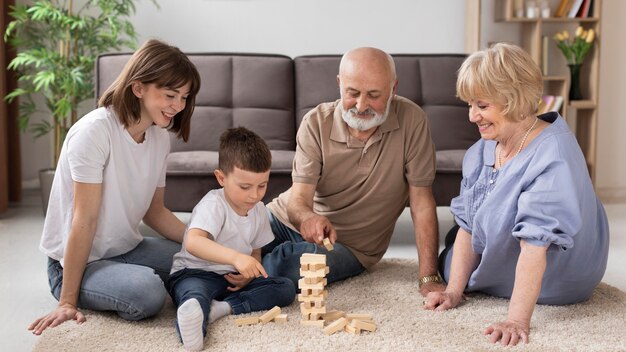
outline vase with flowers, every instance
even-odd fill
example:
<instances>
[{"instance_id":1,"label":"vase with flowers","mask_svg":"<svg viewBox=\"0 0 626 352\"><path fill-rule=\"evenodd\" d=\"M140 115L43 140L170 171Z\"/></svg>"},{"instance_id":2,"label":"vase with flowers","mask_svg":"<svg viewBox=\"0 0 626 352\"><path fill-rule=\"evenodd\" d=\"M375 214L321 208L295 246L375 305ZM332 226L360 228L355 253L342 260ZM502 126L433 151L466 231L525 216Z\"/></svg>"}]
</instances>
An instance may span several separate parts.
<instances>
[{"instance_id":1,"label":"vase with flowers","mask_svg":"<svg viewBox=\"0 0 626 352\"><path fill-rule=\"evenodd\" d=\"M583 98L580 89L580 70L586 56L592 47L595 37L595 33L593 29L585 30L579 26L576 30L574 38L570 38L568 31L565 30L557 33L554 37L558 47L566 58L570 72L570 83L569 100L579 100Z\"/></svg>"}]
</instances>

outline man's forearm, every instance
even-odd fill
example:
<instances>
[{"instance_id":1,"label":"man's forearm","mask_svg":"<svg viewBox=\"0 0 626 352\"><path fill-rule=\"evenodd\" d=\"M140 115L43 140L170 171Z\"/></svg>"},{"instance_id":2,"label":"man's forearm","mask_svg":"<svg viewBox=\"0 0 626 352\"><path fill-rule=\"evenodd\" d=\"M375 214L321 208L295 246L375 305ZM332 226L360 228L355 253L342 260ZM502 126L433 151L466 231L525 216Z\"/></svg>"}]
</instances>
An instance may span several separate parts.
<instances>
[{"instance_id":1,"label":"man's forearm","mask_svg":"<svg viewBox=\"0 0 626 352\"><path fill-rule=\"evenodd\" d=\"M418 212L413 216L414 222L416 245L418 253L419 265L419 276L422 277L437 274L438 232L436 212L435 212L433 207L432 211L425 209Z\"/></svg>"}]
</instances>

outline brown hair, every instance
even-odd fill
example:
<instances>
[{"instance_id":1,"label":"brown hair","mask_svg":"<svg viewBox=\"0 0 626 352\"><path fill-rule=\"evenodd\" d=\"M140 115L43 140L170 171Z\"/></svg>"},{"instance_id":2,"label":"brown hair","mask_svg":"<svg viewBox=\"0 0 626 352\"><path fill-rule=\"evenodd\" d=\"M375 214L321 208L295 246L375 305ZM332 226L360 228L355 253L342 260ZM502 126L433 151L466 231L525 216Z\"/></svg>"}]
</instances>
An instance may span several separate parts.
<instances>
[{"instance_id":1,"label":"brown hair","mask_svg":"<svg viewBox=\"0 0 626 352\"><path fill-rule=\"evenodd\" d=\"M272 157L268 146L264 140L257 134L243 127L231 128L222 133L220 138L219 161L219 169L225 174L232 172L235 167L247 171L259 173L268 171L271 166Z\"/></svg>"},{"instance_id":2,"label":"brown hair","mask_svg":"<svg viewBox=\"0 0 626 352\"><path fill-rule=\"evenodd\" d=\"M504 43L497 43L493 47L474 53L467 58L459 70L456 87L457 95L460 99L467 102L481 98L492 99L503 106L502 113L510 119L520 120L522 116L536 115L543 90L543 79L540 69L527 52L515 45Z\"/></svg>"},{"instance_id":3,"label":"brown hair","mask_svg":"<svg viewBox=\"0 0 626 352\"><path fill-rule=\"evenodd\" d=\"M185 142L189 139L191 117L195 106L195 97L200 88L200 76L195 66L185 54L181 52L178 48L157 40L149 40L142 45L131 57L116 80L108 87L99 100L98 105L106 107L111 106L124 126L128 127L139 122L141 117L139 100L132 91L132 82L138 82L145 84L154 84L159 88L165 88L177 89L190 82L190 91L186 101L185 108L174 117L170 130L176 133L178 138L182 138Z\"/></svg>"}]
</instances>

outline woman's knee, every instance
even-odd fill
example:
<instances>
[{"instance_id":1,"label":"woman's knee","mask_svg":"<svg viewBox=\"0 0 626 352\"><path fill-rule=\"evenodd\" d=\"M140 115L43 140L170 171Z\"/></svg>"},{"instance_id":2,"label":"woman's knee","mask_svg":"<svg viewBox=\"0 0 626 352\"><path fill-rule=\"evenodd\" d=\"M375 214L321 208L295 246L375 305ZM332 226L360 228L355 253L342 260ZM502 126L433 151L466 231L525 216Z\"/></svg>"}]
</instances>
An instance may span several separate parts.
<instances>
[{"instance_id":1,"label":"woman's knee","mask_svg":"<svg viewBox=\"0 0 626 352\"><path fill-rule=\"evenodd\" d=\"M154 316L160 312L164 304L167 294L166 290L161 280L156 274L153 274L133 283L132 287L129 287L128 295L126 303L122 303L118 310L118 315L127 320L140 320Z\"/></svg>"}]
</instances>

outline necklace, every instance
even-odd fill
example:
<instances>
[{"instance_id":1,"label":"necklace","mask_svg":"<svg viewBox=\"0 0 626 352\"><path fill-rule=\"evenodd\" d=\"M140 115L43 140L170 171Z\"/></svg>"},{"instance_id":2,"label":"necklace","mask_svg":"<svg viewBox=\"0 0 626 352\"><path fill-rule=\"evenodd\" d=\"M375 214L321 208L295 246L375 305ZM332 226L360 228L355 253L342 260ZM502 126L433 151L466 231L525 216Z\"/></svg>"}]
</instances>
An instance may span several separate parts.
<instances>
[{"instance_id":1,"label":"necklace","mask_svg":"<svg viewBox=\"0 0 626 352\"><path fill-rule=\"evenodd\" d=\"M533 130L539 119L536 116L535 120L531 126L526 132L524 135L522 140L517 151L513 157L517 156L521 151L523 147L530 132ZM501 146L497 153L497 158L499 165L499 167L502 167L503 163L501 159L501 154L502 146Z\"/></svg>"}]
</instances>

